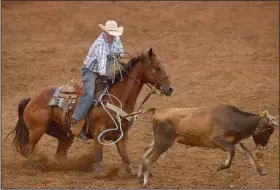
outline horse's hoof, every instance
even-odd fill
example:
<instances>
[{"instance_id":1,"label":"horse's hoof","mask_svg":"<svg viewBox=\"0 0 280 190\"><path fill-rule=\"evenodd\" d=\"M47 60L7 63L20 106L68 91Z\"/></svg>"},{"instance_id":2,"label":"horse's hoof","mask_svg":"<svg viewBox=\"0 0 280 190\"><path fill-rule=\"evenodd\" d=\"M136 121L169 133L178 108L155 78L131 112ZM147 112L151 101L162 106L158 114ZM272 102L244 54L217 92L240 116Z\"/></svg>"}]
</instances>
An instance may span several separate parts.
<instances>
[{"instance_id":1,"label":"horse's hoof","mask_svg":"<svg viewBox=\"0 0 280 190\"><path fill-rule=\"evenodd\" d=\"M93 176L99 176L102 172L103 170L101 166L97 166L94 170L93 174L95 175Z\"/></svg>"},{"instance_id":2,"label":"horse's hoof","mask_svg":"<svg viewBox=\"0 0 280 190\"><path fill-rule=\"evenodd\" d=\"M62 162L63 161L64 162L68 162L69 160L70 159L66 156L62 156L56 155L54 157L55 161Z\"/></svg>"},{"instance_id":3,"label":"horse's hoof","mask_svg":"<svg viewBox=\"0 0 280 190\"><path fill-rule=\"evenodd\" d=\"M269 174L263 170L260 168L259 168L257 172L260 174L258 175L265 176Z\"/></svg>"}]
</instances>

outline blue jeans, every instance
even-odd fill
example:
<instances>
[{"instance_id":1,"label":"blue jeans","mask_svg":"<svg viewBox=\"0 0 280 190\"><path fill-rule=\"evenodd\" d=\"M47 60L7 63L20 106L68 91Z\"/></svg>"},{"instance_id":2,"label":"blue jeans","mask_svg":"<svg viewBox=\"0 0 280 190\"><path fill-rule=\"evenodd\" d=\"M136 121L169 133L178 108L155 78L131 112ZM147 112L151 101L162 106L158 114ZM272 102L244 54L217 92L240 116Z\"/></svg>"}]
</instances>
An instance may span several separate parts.
<instances>
[{"instance_id":1,"label":"blue jeans","mask_svg":"<svg viewBox=\"0 0 280 190\"><path fill-rule=\"evenodd\" d=\"M95 81L97 77L97 73L95 73L90 70L84 66L82 68L82 75L83 89L83 93L79 100L72 116L75 120L77 122L83 119L91 106L93 104L94 98L95 85Z\"/></svg>"}]
</instances>

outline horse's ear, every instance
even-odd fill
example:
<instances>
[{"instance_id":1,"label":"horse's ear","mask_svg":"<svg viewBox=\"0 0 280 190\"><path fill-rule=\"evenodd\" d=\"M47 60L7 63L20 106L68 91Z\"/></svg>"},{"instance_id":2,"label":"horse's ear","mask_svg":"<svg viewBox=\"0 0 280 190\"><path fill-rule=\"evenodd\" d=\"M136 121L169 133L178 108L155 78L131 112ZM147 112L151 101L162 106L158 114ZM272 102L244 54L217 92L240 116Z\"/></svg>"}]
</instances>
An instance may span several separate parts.
<instances>
[{"instance_id":1,"label":"horse's ear","mask_svg":"<svg viewBox=\"0 0 280 190\"><path fill-rule=\"evenodd\" d=\"M150 48L149 53L149 58L151 58L153 54L153 50L154 49Z\"/></svg>"}]
</instances>

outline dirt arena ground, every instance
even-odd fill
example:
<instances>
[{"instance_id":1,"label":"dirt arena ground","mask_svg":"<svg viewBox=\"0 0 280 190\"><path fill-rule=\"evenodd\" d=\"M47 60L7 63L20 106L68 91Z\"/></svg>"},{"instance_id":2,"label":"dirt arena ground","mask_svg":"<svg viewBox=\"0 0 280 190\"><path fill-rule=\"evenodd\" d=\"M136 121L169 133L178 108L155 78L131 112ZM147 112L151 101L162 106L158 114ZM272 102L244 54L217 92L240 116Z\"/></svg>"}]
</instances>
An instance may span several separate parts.
<instances>
[{"instance_id":1,"label":"dirt arena ground","mask_svg":"<svg viewBox=\"0 0 280 190\"><path fill-rule=\"evenodd\" d=\"M125 51L130 52L148 50L151 46L164 62L176 90L171 97L153 96L144 107L192 107L222 103L230 103L252 112L259 112L266 109L278 118L279 114L279 38L278 21L279 11L277 2L57 2L2 2L2 138L16 125L17 115L17 105L22 98L31 97L48 85L59 85L67 83L73 78L81 81L80 68L90 45L101 32L96 24L105 23L107 19L114 19L125 27L122 39ZM152 188L279 188L279 132L277 129L271 138L268 151L264 151L264 157L257 160L269 175L265 176L258 176L245 157L237 153L231 168L220 172L215 172L218 165L226 159L227 153L218 150L193 147L186 149L183 145L175 144L169 151L162 155L154 166L151 180ZM15 158L11 145L11 138L2 143L2 188L142 188L137 178L128 177L123 170L117 171L122 164L115 146L104 147L103 172L98 178L93 178L92 173L86 170L89 166L83 161L80 168L60 166L53 161L53 156L56 150L57 140L45 134L38 144L37 156L27 160L18 155ZM149 121L138 121L129 133L129 154L133 167L137 171L141 152L151 141L153 136ZM69 153L69 158L76 162L79 157L89 155L92 151L93 146L76 139ZM243 141L257 159L252 138ZM146 86L142 91L138 100L142 100L148 91Z\"/></svg>"}]
</instances>

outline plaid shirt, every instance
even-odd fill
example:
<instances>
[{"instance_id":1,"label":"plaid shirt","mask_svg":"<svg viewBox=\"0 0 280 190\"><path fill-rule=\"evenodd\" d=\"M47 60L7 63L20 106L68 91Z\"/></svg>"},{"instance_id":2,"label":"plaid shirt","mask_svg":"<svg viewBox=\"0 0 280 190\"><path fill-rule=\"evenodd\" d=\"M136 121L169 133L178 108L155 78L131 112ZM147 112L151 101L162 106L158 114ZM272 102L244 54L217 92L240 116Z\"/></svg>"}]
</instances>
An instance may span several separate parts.
<instances>
[{"instance_id":1,"label":"plaid shirt","mask_svg":"<svg viewBox=\"0 0 280 190\"><path fill-rule=\"evenodd\" d=\"M84 65L90 70L98 73L101 75L108 75L109 73L109 67L113 60L113 56L112 55L116 53L121 53L121 57L123 54L123 47L120 39L117 35L111 45L107 40L103 32L94 42L91 46L86 57L84 61Z\"/></svg>"}]
</instances>

